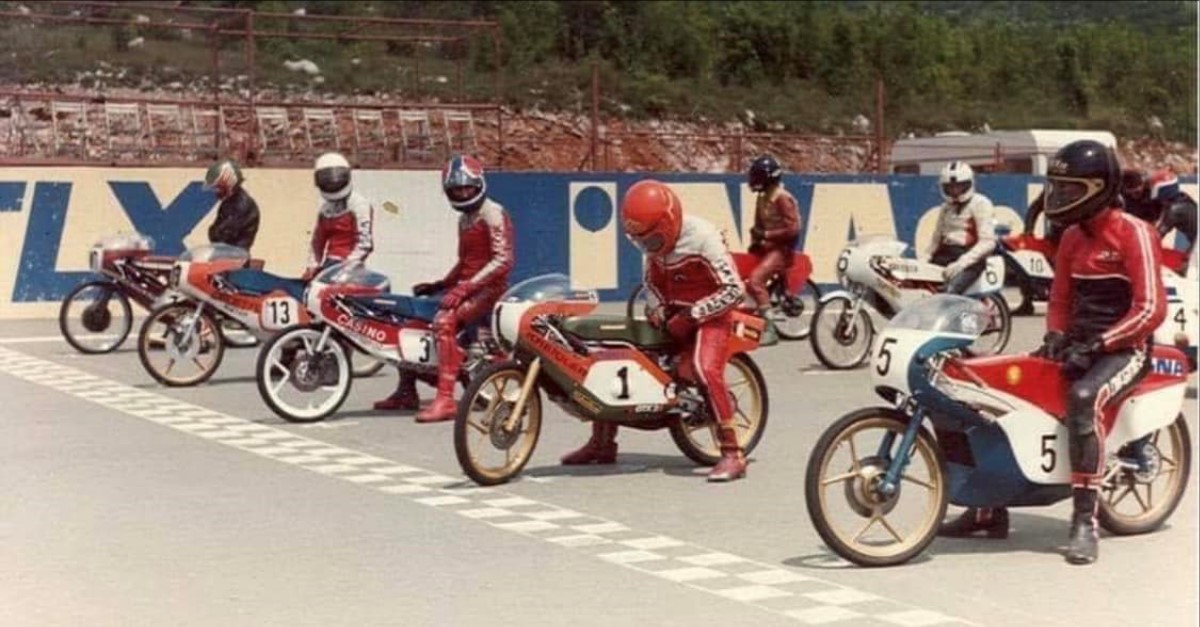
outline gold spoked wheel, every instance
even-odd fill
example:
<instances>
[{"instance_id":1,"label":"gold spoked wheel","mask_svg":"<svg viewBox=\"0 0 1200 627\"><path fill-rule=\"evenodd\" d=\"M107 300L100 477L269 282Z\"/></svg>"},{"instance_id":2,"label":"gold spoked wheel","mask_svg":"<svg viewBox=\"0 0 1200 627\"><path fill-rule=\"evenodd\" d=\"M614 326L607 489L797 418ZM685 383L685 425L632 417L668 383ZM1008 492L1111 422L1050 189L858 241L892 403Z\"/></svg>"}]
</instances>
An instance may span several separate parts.
<instances>
[{"instance_id":1,"label":"gold spoked wheel","mask_svg":"<svg viewBox=\"0 0 1200 627\"><path fill-rule=\"evenodd\" d=\"M463 471L477 484L490 486L506 483L519 473L530 459L539 437L542 420L541 398L535 385L531 388L518 417L510 421L517 407L529 369L520 363L509 361L491 365L480 372L467 387L459 404L454 436L456 456Z\"/></svg>"},{"instance_id":2,"label":"gold spoked wheel","mask_svg":"<svg viewBox=\"0 0 1200 627\"><path fill-rule=\"evenodd\" d=\"M198 385L211 377L222 361L225 347L218 327L211 315L202 311L198 312L196 304L184 301L166 304L154 310L143 324L138 337L138 353L143 366L151 376L164 385L175 387Z\"/></svg>"},{"instance_id":3,"label":"gold spoked wheel","mask_svg":"<svg viewBox=\"0 0 1200 627\"><path fill-rule=\"evenodd\" d=\"M1181 500L1185 491L1190 471L1191 441L1185 419L1181 414L1175 422L1143 439L1123 446L1115 456L1119 463L1111 463L1101 495L1098 520L1106 530L1116 535L1132 535L1156 530L1171 515Z\"/></svg>"},{"instance_id":4,"label":"gold spoked wheel","mask_svg":"<svg viewBox=\"0 0 1200 627\"><path fill-rule=\"evenodd\" d=\"M734 410L734 424L738 439L745 455L749 456L761 439L767 424L769 405L766 383L758 367L748 355L738 354L733 357L725 368L725 378ZM714 465L720 460L720 451L717 436L717 424L712 418L699 423L690 423L684 420L674 423L670 427L670 433L678 448L690 459L698 464L710 466Z\"/></svg>"},{"instance_id":5,"label":"gold spoked wheel","mask_svg":"<svg viewBox=\"0 0 1200 627\"><path fill-rule=\"evenodd\" d=\"M923 427L919 432L894 491L889 494L880 488L892 459L901 453L899 449L909 418L891 408L869 408L854 412L840 419L824 433L815 446L809 460L805 482L806 501L811 520L825 543L841 557L862 566L883 566L903 563L922 552L935 537L948 503L943 456L932 436Z\"/></svg>"}]
</instances>

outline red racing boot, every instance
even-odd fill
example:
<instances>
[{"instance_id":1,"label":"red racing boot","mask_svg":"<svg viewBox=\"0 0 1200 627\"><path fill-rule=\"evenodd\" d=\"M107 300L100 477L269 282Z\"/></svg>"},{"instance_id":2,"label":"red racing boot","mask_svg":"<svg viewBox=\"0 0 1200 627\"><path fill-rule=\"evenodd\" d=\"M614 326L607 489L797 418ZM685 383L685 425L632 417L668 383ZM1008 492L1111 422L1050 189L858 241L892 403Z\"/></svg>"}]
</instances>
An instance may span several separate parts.
<instances>
[{"instance_id":1,"label":"red racing boot","mask_svg":"<svg viewBox=\"0 0 1200 627\"><path fill-rule=\"evenodd\" d=\"M389 397L377 402L373 406L375 410L391 410L414 411L419 409L419 398L416 388L416 378L412 373L401 372L397 389Z\"/></svg>"},{"instance_id":2,"label":"red racing boot","mask_svg":"<svg viewBox=\"0 0 1200 627\"><path fill-rule=\"evenodd\" d=\"M591 437L583 447L561 458L561 464L566 465L609 464L615 463L618 448L615 439L618 427L614 424L596 421L593 425L593 433Z\"/></svg>"},{"instance_id":3,"label":"red racing boot","mask_svg":"<svg viewBox=\"0 0 1200 627\"><path fill-rule=\"evenodd\" d=\"M433 423L452 420L457 416L457 404L454 399L454 392L457 381L457 377L464 355L455 338L455 324L450 320L443 319L440 313L434 324L434 329L439 357L437 391L434 401L416 416L416 423Z\"/></svg>"},{"instance_id":4,"label":"red racing boot","mask_svg":"<svg viewBox=\"0 0 1200 627\"><path fill-rule=\"evenodd\" d=\"M743 456L743 452L738 443L736 432L732 427L720 427L719 432L719 441L721 453L721 459L708 475L707 480L711 482L729 482L746 476L747 464Z\"/></svg>"}]
</instances>

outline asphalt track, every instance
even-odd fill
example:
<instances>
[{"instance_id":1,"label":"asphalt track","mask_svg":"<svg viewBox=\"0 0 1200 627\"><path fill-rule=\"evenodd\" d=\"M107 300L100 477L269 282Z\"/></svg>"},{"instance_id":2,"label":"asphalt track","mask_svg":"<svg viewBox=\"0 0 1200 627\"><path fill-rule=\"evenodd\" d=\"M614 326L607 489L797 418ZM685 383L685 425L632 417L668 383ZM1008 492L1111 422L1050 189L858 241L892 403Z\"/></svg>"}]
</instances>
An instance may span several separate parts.
<instances>
[{"instance_id":1,"label":"asphalt track","mask_svg":"<svg viewBox=\"0 0 1200 627\"><path fill-rule=\"evenodd\" d=\"M192 389L163 389L142 370L131 340L117 354L80 356L59 340L53 322L7 322L0 329L0 408L5 434L0 439L0 626L94 625L869 625L1195 625L1198 617L1197 480L1193 469L1185 499L1163 530L1142 537L1102 537L1100 561L1091 567L1069 567L1062 558L1069 505L1015 511L1008 540L937 540L923 556L902 567L861 570L832 557L810 525L803 499L804 468L812 445L825 427L849 410L882 403L871 394L866 370L836 374L821 370L806 343L784 344L757 352L771 395L770 426L744 481L714 486L675 449L667 433L621 432L618 466L564 469L556 458L587 438L586 426L551 409L524 479L499 488L479 489L465 479L455 462L450 424L416 425L410 415L373 412L370 405L392 389L392 372L357 382L338 418L309 427L284 423L266 408L255 389L252 367L256 349L230 350L212 382ZM1041 335L1042 318L1018 318L1011 350L1031 350ZM1192 434L1199 432L1193 391L1186 414Z\"/></svg>"}]
</instances>

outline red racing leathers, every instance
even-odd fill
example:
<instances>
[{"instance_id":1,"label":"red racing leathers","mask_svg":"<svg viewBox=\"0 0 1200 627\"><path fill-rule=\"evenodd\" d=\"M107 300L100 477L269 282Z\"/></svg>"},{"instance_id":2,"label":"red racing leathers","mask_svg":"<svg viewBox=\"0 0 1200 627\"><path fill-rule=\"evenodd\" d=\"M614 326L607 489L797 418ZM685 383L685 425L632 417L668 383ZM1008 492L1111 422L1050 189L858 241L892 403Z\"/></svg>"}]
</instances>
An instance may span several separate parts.
<instances>
[{"instance_id":1,"label":"red racing leathers","mask_svg":"<svg viewBox=\"0 0 1200 627\"><path fill-rule=\"evenodd\" d=\"M312 235L310 256L308 266L310 271L328 264L350 261L365 261L373 249L373 207L367 199L356 192L352 192L348 197L340 201L324 201L320 208L317 223Z\"/></svg>"},{"instance_id":2,"label":"red racing leathers","mask_svg":"<svg viewBox=\"0 0 1200 627\"><path fill-rule=\"evenodd\" d=\"M1103 469L1102 443L1105 437L1098 416L1104 406L1127 391L1149 369L1148 341L1166 316L1166 294L1161 278L1161 250L1156 231L1148 224L1116 208L1109 208L1087 221L1066 229L1058 249L1047 317L1048 332L1064 334L1067 347L1057 351L1064 362L1064 375L1073 381L1067 405L1066 423L1071 437L1070 446L1073 486L1095 488ZM1088 347L1081 356L1072 357L1072 347Z\"/></svg>"},{"instance_id":3,"label":"red racing leathers","mask_svg":"<svg viewBox=\"0 0 1200 627\"><path fill-rule=\"evenodd\" d=\"M514 264L514 234L511 221L505 209L488 198L477 210L463 213L459 219L458 260L448 274L441 280L424 287L431 291L443 291L441 306L433 321L438 361L437 395L433 404L417 417L418 422L435 422L452 418L455 410L453 392L465 354L456 342L459 330L487 315L508 287L508 279ZM415 386L416 374L406 370L401 372L400 384L394 396L375 405L379 409L415 409L418 403Z\"/></svg>"},{"instance_id":4,"label":"red racing leathers","mask_svg":"<svg viewBox=\"0 0 1200 627\"><path fill-rule=\"evenodd\" d=\"M766 285L773 276L791 266L794 256L794 250L799 238L801 226L798 204L793 195L780 183L769 188L757 196L754 227L749 252L758 258L758 263L748 279L746 289L760 310L767 308L770 304Z\"/></svg>"},{"instance_id":5,"label":"red racing leathers","mask_svg":"<svg viewBox=\"0 0 1200 627\"><path fill-rule=\"evenodd\" d=\"M744 289L729 252L720 234L712 224L699 218L684 215L679 239L671 253L662 256L646 255L644 265L644 282L648 289L650 320L664 326L682 346L679 375L705 387L711 410L719 425L719 439L722 453L741 454L733 422L733 407L725 380L726 348L732 331L730 315L744 296ZM616 425L594 421L592 438L585 447L563 458L564 464L613 463L616 453Z\"/></svg>"}]
</instances>

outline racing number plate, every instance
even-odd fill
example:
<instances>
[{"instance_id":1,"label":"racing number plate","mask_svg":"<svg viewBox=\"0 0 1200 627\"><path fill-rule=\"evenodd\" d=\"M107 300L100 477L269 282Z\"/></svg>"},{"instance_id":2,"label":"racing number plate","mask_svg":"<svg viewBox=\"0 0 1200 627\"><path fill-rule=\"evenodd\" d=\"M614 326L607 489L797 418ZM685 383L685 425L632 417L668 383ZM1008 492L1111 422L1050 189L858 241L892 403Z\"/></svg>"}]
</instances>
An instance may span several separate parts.
<instances>
[{"instance_id":1,"label":"racing number plate","mask_svg":"<svg viewBox=\"0 0 1200 627\"><path fill-rule=\"evenodd\" d=\"M403 360L414 363L426 365L434 365L438 363L433 334L431 330L415 329L402 329L399 334L400 355Z\"/></svg>"},{"instance_id":2,"label":"racing number plate","mask_svg":"<svg viewBox=\"0 0 1200 627\"><path fill-rule=\"evenodd\" d=\"M299 317L299 302L289 297L272 297L265 300L260 311L260 323L263 329L271 331L277 331L300 322Z\"/></svg>"}]
</instances>

